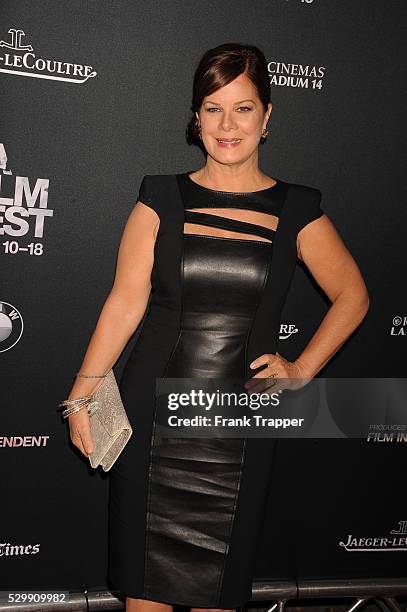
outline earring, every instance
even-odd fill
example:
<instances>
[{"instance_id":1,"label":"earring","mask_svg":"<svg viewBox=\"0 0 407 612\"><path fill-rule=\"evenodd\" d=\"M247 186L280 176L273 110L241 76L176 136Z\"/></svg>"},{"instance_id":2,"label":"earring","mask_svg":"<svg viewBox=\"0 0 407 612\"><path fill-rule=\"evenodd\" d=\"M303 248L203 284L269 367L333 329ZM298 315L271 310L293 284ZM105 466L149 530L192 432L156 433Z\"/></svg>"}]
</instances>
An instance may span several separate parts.
<instances>
[{"instance_id":1,"label":"earring","mask_svg":"<svg viewBox=\"0 0 407 612\"><path fill-rule=\"evenodd\" d=\"M268 129L264 128L266 129L263 129L262 134L262 136L265 140L267 137L269 132Z\"/></svg>"},{"instance_id":2,"label":"earring","mask_svg":"<svg viewBox=\"0 0 407 612\"><path fill-rule=\"evenodd\" d=\"M202 125L198 124L199 132L199 138L202 140L201 130L201 126Z\"/></svg>"}]
</instances>

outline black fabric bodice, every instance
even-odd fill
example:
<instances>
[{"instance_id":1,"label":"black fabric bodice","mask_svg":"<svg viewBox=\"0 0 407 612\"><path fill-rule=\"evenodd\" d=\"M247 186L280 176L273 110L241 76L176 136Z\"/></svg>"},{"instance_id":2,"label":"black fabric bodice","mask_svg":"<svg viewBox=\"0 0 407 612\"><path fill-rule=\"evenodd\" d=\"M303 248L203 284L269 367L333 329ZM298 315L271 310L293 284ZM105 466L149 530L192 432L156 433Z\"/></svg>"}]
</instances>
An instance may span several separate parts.
<instances>
[{"instance_id":1,"label":"black fabric bodice","mask_svg":"<svg viewBox=\"0 0 407 612\"><path fill-rule=\"evenodd\" d=\"M256 240L256 236L262 236L272 241L276 232L266 227L206 213L185 210L185 221L252 235L242 238L206 235L196 230L195 234L183 233L182 276L182 308L180 333L166 369L165 377L209 377L228 376L244 377L247 366L246 347L255 313L262 296L270 268L273 242ZM186 174L182 174L179 183L186 209L203 208L245 209L279 216L279 202L278 193L281 183L267 189L256 192L234 193L214 190L198 185Z\"/></svg>"}]
</instances>

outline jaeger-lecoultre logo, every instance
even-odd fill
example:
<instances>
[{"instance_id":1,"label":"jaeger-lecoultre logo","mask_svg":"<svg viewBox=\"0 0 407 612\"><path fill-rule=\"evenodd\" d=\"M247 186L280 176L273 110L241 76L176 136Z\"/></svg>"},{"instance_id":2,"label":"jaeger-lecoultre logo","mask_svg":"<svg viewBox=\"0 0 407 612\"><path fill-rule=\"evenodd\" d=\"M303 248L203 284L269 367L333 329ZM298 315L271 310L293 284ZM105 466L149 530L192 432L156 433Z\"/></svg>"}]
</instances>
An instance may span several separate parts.
<instances>
[{"instance_id":1,"label":"jaeger-lecoultre logo","mask_svg":"<svg viewBox=\"0 0 407 612\"><path fill-rule=\"evenodd\" d=\"M37 57L31 44L22 44L22 37L26 35L22 29L9 28L8 32L11 36L11 41L0 40L0 47L6 51L4 55L0 55L0 72L21 76L30 77L75 83L84 83L90 78L96 76L97 72L90 66L62 60L56 60L47 58Z\"/></svg>"}]
</instances>

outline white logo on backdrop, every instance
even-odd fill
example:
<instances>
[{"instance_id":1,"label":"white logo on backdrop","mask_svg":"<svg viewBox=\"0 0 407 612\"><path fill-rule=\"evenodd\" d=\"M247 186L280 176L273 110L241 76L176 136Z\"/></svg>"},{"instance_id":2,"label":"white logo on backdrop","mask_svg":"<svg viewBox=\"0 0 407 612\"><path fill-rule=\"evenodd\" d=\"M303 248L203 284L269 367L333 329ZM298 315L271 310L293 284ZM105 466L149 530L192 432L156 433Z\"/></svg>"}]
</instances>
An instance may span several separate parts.
<instances>
[{"instance_id":1,"label":"white logo on backdrop","mask_svg":"<svg viewBox=\"0 0 407 612\"><path fill-rule=\"evenodd\" d=\"M298 333L299 329L297 328L295 324L280 324L280 329L279 338L280 340L287 339L293 334L294 334Z\"/></svg>"},{"instance_id":2,"label":"white logo on backdrop","mask_svg":"<svg viewBox=\"0 0 407 612\"><path fill-rule=\"evenodd\" d=\"M40 548L40 544L19 544L3 543L0 542L0 556L5 556L14 557L24 555L37 554Z\"/></svg>"},{"instance_id":3,"label":"white logo on backdrop","mask_svg":"<svg viewBox=\"0 0 407 612\"><path fill-rule=\"evenodd\" d=\"M390 335L395 336L407 336L407 316L403 316L396 315L393 319L391 328L390 333Z\"/></svg>"},{"instance_id":4,"label":"white logo on backdrop","mask_svg":"<svg viewBox=\"0 0 407 612\"><path fill-rule=\"evenodd\" d=\"M11 349L21 338L23 331L23 319L21 314L17 308L11 304L7 302L0 301L0 353Z\"/></svg>"},{"instance_id":5,"label":"white logo on backdrop","mask_svg":"<svg viewBox=\"0 0 407 612\"><path fill-rule=\"evenodd\" d=\"M271 61L267 63L270 77L270 84L274 85L306 89L322 89L323 81L325 74L326 67L283 62L275 61Z\"/></svg>"},{"instance_id":6,"label":"white logo on backdrop","mask_svg":"<svg viewBox=\"0 0 407 612\"><path fill-rule=\"evenodd\" d=\"M13 176L12 171L6 169L7 161L7 156L4 145L0 142L0 236L12 236L14 240L7 240L1 243L6 254L12 255L24 253L30 256L38 256L43 254L43 244L37 240L42 239L44 235L45 218L53 216L53 210L48 208L48 198L49 178L35 178L35 184L31 186L29 178L25 176ZM28 240L17 242L16 238L21 238L29 236Z\"/></svg>"},{"instance_id":7,"label":"white logo on backdrop","mask_svg":"<svg viewBox=\"0 0 407 612\"><path fill-rule=\"evenodd\" d=\"M49 435L43 435L25 435L21 436L17 435L7 436L0 436L0 448L11 448L32 447L36 448L43 447L47 447L50 437Z\"/></svg>"},{"instance_id":8,"label":"white logo on backdrop","mask_svg":"<svg viewBox=\"0 0 407 612\"><path fill-rule=\"evenodd\" d=\"M398 529L392 529L387 536L375 536L361 537L350 534L349 533L347 542L339 541L339 546L343 547L346 551L351 552L355 551L359 552L382 551L407 551L407 521L398 521Z\"/></svg>"},{"instance_id":9,"label":"white logo on backdrop","mask_svg":"<svg viewBox=\"0 0 407 612\"><path fill-rule=\"evenodd\" d=\"M89 65L80 64L63 60L57 60L46 58L37 57L31 44L22 45L22 37L26 35L23 30L11 28L7 31L11 36L11 41L0 40L0 48L5 48L5 53L0 56L0 72L22 76L77 83L84 83L90 78L96 76L97 72Z\"/></svg>"}]
</instances>

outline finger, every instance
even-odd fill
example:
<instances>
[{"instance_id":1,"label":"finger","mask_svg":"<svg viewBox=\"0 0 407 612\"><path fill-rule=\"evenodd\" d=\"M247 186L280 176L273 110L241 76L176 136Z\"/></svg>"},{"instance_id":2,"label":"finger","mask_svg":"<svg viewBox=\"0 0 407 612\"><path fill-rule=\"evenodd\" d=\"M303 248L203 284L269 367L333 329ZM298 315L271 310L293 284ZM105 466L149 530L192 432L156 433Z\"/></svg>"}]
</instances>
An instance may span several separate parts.
<instances>
[{"instance_id":1,"label":"finger","mask_svg":"<svg viewBox=\"0 0 407 612\"><path fill-rule=\"evenodd\" d=\"M276 385L276 381L274 377L269 376L261 377L257 375L251 379L246 383L245 387L251 392L261 392L264 390L270 389Z\"/></svg>"},{"instance_id":2,"label":"finger","mask_svg":"<svg viewBox=\"0 0 407 612\"><path fill-rule=\"evenodd\" d=\"M256 373L255 375L246 381L244 385L246 389L260 388L258 387L263 384L264 384L263 380L274 379L272 378L274 377L270 376L270 372L267 374L268 369L266 369L261 372Z\"/></svg>"},{"instance_id":3,"label":"finger","mask_svg":"<svg viewBox=\"0 0 407 612\"><path fill-rule=\"evenodd\" d=\"M270 367L266 368L259 372L258 372L254 375L253 376L251 380L261 378L277 378L278 374L276 370L275 365L273 368L272 364Z\"/></svg>"},{"instance_id":4,"label":"finger","mask_svg":"<svg viewBox=\"0 0 407 612\"><path fill-rule=\"evenodd\" d=\"M93 442L89 430L88 430L82 426L73 426L71 432L71 439L73 443L80 451L83 454L87 457L93 450Z\"/></svg>"},{"instance_id":5,"label":"finger","mask_svg":"<svg viewBox=\"0 0 407 612\"><path fill-rule=\"evenodd\" d=\"M254 377L246 381L244 385L245 389L249 392L255 392L259 389L259 385L263 379L259 377Z\"/></svg>"},{"instance_id":6,"label":"finger","mask_svg":"<svg viewBox=\"0 0 407 612\"><path fill-rule=\"evenodd\" d=\"M268 382L264 389L261 389L261 393L264 395L268 395L268 396L272 395L277 392L278 386L278 381L274 379L267 379L265 380L269 381L273 380L273 382Z\"/></svg>"},{"instance_id":7,"label":"finger","mask_svg":"<svg viewBox=\"0 0 407 612\"><path fill-rule=\"evenodd\" d=\"M88 456L83 446L82 441L79 435L79 440L76 445L80 452L87 458Z\"/></svg>"},{"instance_id":8,"label":"finger","mask_svg":"<svg viewBox=\"0 0 407 612\"><path fill-rule=\"evenodd\" d=\"M262 380L258 382L258 388L257 386L250 392L256 392L271 396L277 393L280 394L284 390L291 388L291 380L284 378L279 378L276 377L272 378L267 378Z\"/></svg>"},{"instance_id":9,"label":"finger","mask_svg":"<svg viewBox=\"0 0 407 612\"><path fill-rule=\"evenodd\" d=\"M79 432L78 432L74 430L74 431L71 432L71 440L74 446L85 456L87 456L85 450L83 446L81 437Z\"/></svg>"},{"instance_id":10,"label":"finger","mask_svg":"<svg viewBox=\"0 0 407 612\"><path fill-rule=\"evenodd\" d=\"M71 433L72 441L77 445L79 449L85 456L93 452L94 448L93 442L90 429L90 420L89 416L86 412L81 410L76 414L69 416L69 425Z\"/></svg>"},{"instance_id":11,"label":"finger","mask_svg":"<svg viewBox=\"0 0 407 612\"><path fill-rule=\"evenodd\" d=\"M256 368L262 366L260 365L268 364L270 360L271 355L267 354L263 354L250 363L250 368Z\"/></svg>"},{"instance_id":12,"label":"finger","mask_svg":"<svg viewBox=\"0 0 407 612\"><path fill-rule=\"evenodd\" d=\"M90 454L94 451L94 447L91 435L90 430L85 428L86 429L81 429L80 434L81 440L84 450L86 454Z\"/></svg>"}]
</instances>

